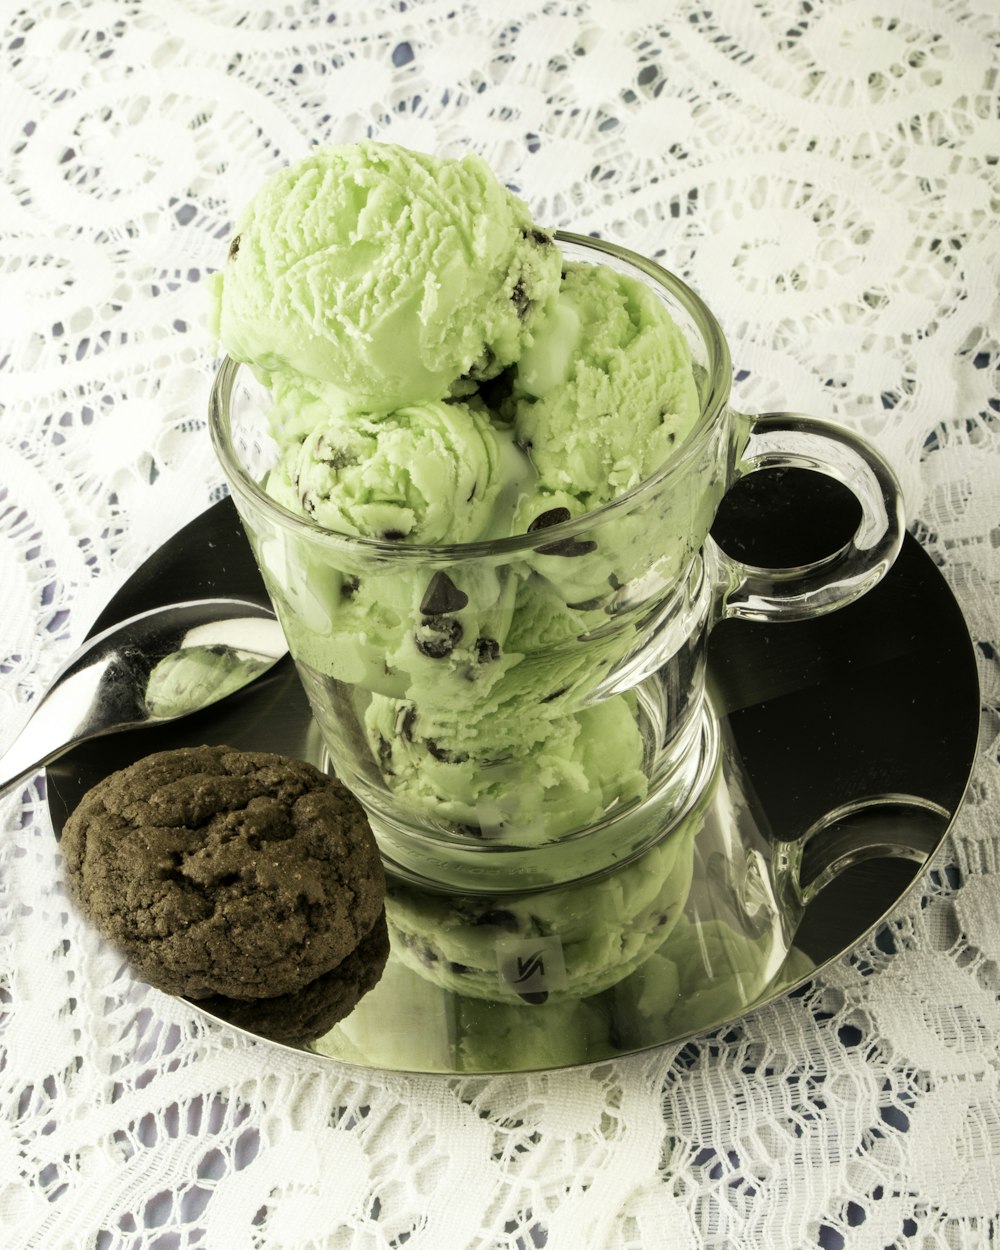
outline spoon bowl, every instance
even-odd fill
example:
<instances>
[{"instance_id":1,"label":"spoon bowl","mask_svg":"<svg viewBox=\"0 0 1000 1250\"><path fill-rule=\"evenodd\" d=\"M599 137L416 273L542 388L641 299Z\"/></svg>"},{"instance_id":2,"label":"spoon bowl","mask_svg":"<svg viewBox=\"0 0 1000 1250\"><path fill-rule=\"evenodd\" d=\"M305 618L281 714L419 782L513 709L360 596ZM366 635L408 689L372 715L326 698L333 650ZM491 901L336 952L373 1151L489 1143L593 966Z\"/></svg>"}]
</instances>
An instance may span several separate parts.
<instances>
[{"instance_id":1,"label":"spoon bowl","mask_svg":"<svg viewBox=\"0 0 1000 1250\"><path fill-rule=\"evenodd\" d=\"M6 790L84 741L116 731L158 725L196 712L239 690L272 668L288 652L285 638L273 612L257 603L228 597L191 600L152 608L112 625L87 639L58 671L45 693L38 699L0 761L0 791Z\"/></svg>"}]
</instances>

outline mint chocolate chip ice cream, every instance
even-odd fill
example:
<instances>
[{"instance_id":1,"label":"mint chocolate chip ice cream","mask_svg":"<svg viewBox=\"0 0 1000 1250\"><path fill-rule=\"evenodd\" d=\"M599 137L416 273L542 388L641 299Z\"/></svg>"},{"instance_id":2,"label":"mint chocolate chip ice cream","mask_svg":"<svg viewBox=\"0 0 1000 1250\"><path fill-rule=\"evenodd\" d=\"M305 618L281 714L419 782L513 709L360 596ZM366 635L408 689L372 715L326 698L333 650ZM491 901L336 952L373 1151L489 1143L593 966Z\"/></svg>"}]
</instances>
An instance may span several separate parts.
<instances>
[{"instance_id":1,"label":"mint chocolate chip ice cream","mask_svg":"<svg viewBox=\"0 0 1000 1250\"><path fill-rule=\"evenodd\" d=\"M431 819L444 819L478 839L530 846L592 823L615 803L644 797L646 789L641 746L631 701L622 695L561 717L536 716L530 723L523 713L527 700L512 714L500 708L491 716L482 708L476 717L407 700L387 700L375 695L366 713L366 727L388 784Z\"/></svg>"},{"instance_id":2,"label":"mint chocolate chip ice cream","mask_svg":"<svg viewBox=\"0 0 1000 1250\"><path fill-rule=\"evenodd\" d=\"M705 535L722 489L716 445L696 450L704 459L688 488L628 500L686 441L700 418L700 396L688 344L657 291L634 276L572 256L473 155L454 161L367 142L318 150L268 181L239 219L223 270L213 278L214 314L222 345L271 391L266 432L277 450L259 485L294 524L263 507L247 529L338 772L368 806L377 829L410 825L470 845L535 848L643 803L649 787L649 759L672 731L666 692L634 689L690 631L695 601L665 607ZM591 870L581 850L574 872Z\"/></svg>"},{"instance_id":3,"label":"mint chocolate chip ice cream","mask_svg":"<svg viewBox=\"0 0 1000 1250\"><path fill-rule=\"evenodd\" d=\"M431 544L475 541L495 530L506 532L510 514L528 470L509 433L494 426L481 405L431 400L380 413L323 414L302 440L286 441L281 459L268 482L268 494L291 511L303 513L323 527L345 534Z\"/></svg>"},{"instance_id":4,"label":"mint chocolate chip ice cream","mask_svg":"<svg viewBox=\"0 0 1000 1250\"><path fill-rule=\"evenodd\" d=\"M538 474L539 489L576 500L579 512L600 506L638 484L666 460L694 425L700 410L687 344L661 301L646 284L604 266L567 262L554 306L541 321L513 371L511 395L506 405L512 413L516 438L527 449Z\"/></svg>"},{"instance_id":5,"label":"mint chocolate chip ice cream","mask_svg":"<svg viewBox=\"0 0 1000 1250\"><path fill-rule=\"evenodd\" d=\"M484 162L472 153L461 160L444 160L393 145L365 142L319 149L268 179L238 221L223 274L214 281L215 318L221 340L233 358L252 364L268 384L302 380L331 407L344 411L385 410L445 395L495 375L518 357L532 325L558 287L560 261L549 234L534 227L526 206L498 182Z\"/></svg>"}]
</instances>

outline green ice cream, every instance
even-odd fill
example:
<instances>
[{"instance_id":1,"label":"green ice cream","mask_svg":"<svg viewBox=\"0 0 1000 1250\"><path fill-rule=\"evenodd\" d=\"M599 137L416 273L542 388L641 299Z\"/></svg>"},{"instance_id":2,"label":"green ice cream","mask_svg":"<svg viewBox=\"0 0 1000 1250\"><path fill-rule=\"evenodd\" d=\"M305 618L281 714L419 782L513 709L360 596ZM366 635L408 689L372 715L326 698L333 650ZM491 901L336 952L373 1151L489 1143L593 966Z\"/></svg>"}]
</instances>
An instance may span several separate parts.
<instances>
[{"instance_id":1,"label":"green ice cream","mask_svg":"<svg viewBox=\"0 0 1000 1250\"><path fill-rule=\"evenodd\" d=\"M430 989L426 980L391 955L377 990L365 996L355 1011L312 1045L314 1052L368 1068L375 1066L396 1070L478 1073L546 1069L584 1063L593 1058L605 1058L609 1052L610 1019L601 1001L564 999L528 1008L523 1005L463 998Z\"/></svg>"},{"instance_id":2,"label":"green ice cream","mask_svg":"<svg viewBox=\"0 0 1000 1250\"><path fill-rule=\"evenodd\" d=\"M263 658L255 659L235 649L209 646L190 646L170 654L158 662L150 672L145 694L146 709L153 716L167 719L187 715L227 696L244 687L253 673L266 671L271 662Z\"/></svg>"},{"instance_id":3,"label":"green ice cream","mask_svg":"<svg viewBox=\"0 0 1000 1250\"><path fill-rule=\"evenodd\" d=\"M388 700L376 696L369 705L365 726L388 788L426 817L473 830L483 839L501 839L509 845L530 846L545 842L598 820L613 804L644 798L643 743L636 726L633 702L623 695L566 716L500 717L479 714L470 718L467 708L455 713L423 703Z\"/></svg>"},{"instance_id":4,"label":"green ice cream","mask_svg":"<svg viewBox=\"0 0 1000 1250\"><path fill-rule=\"evenodd\" d=\"M269 419L279 454L263 486L277 504L323 530L379 544L360 551L259 522L250 537L339 774L374 811L381 804L431 828L528 847L549 841L645 798L646 722L633 695L596 690L626 659L637 681L653 653L662 665L667 629L657 615L707 529L719 489L712 465L691 491L656 496L589 533L585 514L646 479L686 437L698 418L699 400L687 344L654 291L608 267L571 261L476 156L451 161L369 142L320 150L268 181L241 218L213 294L220 341L233 358L249 363L275 396ZM502 546L476 557L450 557L449 546L487 540ZM538 540L506 554L504 539L528 533ZM397 558L415 544L439 549L411 560Z\"/></svg>"},{"instance_id":5,"label":"green ice cream","mask_svg":"<svg viewBox=\"0 0 1000 1250\"><path fill-rule=\"evenodd\" d=\"M565 267L557 302L517 360L511 400L516 440L528 449L544 491L563 492L580 502L580 512L595 508L634 487L666 460L695 424L700 411L689 347L661 300L646 284L604 266L569 262Z\"/></svg>"},{"instance_id":6,"label":"green ice cream","mask_svg":"<svg viewBox=\"0 0 1000 1250\"><path fill-rule=\"evenodd\" d=\"M291 511L303 513L323 527L344 534L426 544L473 542L509 526L509 514L529 469L507 431L494 427L482 408L459 402L428 401L385 412L323 415L301 441L289 440L267 482L267 493ZM282 408L291 415L293 406L286 391ZM308 401L300 401L299 412L308 407Z\"/></svg>"},{"instance_id":7,"label":"green ice cream","mask_svg":"<svg viewBox=\"0 0 1000 1250\"><path fill-rule=\"evenodd\" d=\"M479 156L447 161L392 145L370 142L321 148L267 180L238 222L224 271L214 281L215 318L219 336L233 358L253 364L264 381L302 380L334 410L383 410L445 396L464 380L466 390L513 362L559 286L560 258L549 233L534 226L525 205L501 185Z\"/></svg>"}]
</instances>

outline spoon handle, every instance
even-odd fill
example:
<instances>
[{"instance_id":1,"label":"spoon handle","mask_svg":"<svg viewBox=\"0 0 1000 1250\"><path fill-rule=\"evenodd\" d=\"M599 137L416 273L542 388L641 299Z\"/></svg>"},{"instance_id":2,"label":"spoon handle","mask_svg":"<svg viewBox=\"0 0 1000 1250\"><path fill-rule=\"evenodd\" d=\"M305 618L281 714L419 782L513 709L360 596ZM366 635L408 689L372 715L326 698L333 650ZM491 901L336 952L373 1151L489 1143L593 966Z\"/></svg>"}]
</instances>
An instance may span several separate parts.
<instances>
[{"instance_id":1,"label":"spoon handle","mask_svg":"<svg viewBox=\"0 0 1000 1250\"><path fill-rule=\"evenodd\" d=\"M144 612L89 638L59 670L45 694L34 704L17 735L0 758L0 792L10 788L81 742L114 731L162 723L195 712L232 693L263 674L287 653L287 644L273 613L253 603L229 599L188 601Z\"/></svg>"},{"instance_id":2,"label":"spoon handle","mask_svg":"<svg viewBox=\"0 0 1000 1250\"><path fill-rule=\"evenodd\" d=\"M93 663L79 667L52 686L33 707L14 740L0 759L0 792L5 791L35 773L84 739L111 728L125 727L142 720L142 708L135 688L129 681L121 679L121 670L129 666L117 652L97 657ZM99 712L108 726L102 731L95 719L95 712Z\"/></svg>"}]
</instances>

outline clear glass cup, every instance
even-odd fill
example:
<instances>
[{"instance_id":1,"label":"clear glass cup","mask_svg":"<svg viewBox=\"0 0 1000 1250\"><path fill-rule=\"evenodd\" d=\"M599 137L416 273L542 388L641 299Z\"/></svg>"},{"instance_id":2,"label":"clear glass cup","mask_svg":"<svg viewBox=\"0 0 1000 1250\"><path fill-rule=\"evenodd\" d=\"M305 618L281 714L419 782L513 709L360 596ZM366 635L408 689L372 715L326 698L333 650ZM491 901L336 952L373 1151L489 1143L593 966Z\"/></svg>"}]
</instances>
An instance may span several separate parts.
<instances>
[{"instance_id":1,"label":"clear glass cup","mask_svg":"<svg viewBox=\"0 0 1000 1250\"><path fill-rule=\"evenodd\" d=\"M212 391L209 415L213 441L336 772L365 805L389 871L412 883L485 892L518 891L581 879L639 856L684 822L713 776L718 760L718 726L705 690L706 642L720 619L797 620L844 606L875 585L891 565L902 541L902 508L895 476L872 448L849 432L801 414L746 416L729 407L731 368L726 342L712 313L684 283L651 261L604 241L560 233L559 243L570 260L605 264L645 281L665 303L691 345L702 410L697 425L656 473L612 502L574 520L543 513L525 534L494 541L430 546L348 536L326 530L274 502L263 487L278 454L266 420L272 397L245 366L223 360ZM741 563L720 549L709 534L719 503L737 478L770 466L807 468L837 478L854 492L862 512L856 533L841 549L810 565L770 570Z\"/></svg>"}]
</instances>

